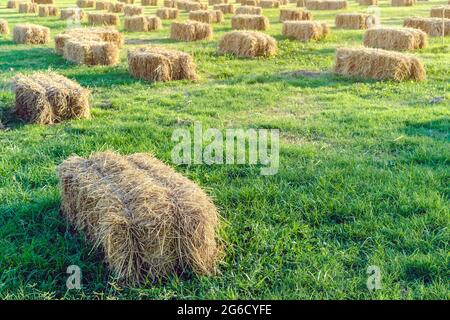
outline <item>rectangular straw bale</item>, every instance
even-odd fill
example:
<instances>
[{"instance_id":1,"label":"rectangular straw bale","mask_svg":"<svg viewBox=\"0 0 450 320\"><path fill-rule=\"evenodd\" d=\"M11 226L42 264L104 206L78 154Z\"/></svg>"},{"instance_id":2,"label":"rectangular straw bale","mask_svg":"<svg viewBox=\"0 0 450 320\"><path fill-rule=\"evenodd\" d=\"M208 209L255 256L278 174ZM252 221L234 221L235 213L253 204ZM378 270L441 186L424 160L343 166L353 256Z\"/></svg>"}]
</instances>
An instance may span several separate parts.
<instances>
[{"instance_id":1,"label":"rectangular straw bale","mask_svg":"<svg viewBox=\"0 0 450 320\"><path fill-rule=\"evenodd\" d=\"M119 16L117 14L111 13L88 13L88 24L92 25L105 26L118 26L120 22Z\"/></svg>"},{"instance_id":2,"label":"rectangular straw bale","mask_svg":"<svg viewBox=\"0 0 450 320\"><path fill-rule=\"evenodd\" d=\"M415 0L391 0L391 5L394 6L413 6L415 4Z\"/></svg>"},{"instance_id":3,"label":"rectangular straw bale","mask_svg":"<svg viewBox=\"0 0 450 320\"><path fill-rule=\"evenodd\" d=\"M217 4L219 5L214 5L213 8L214 10L218 10L222 11L223 14L234 14L235 12L235 8L233 4Z\"/></svg>"},{"instance_id":4,"label":"rectangular straw bale","mask_svg":"<svg viewBox=\"0 0 450 320\"><path fill-rule=\"evenodd\" d=\"M96 41L72 38L67 41L64 46L63 55L65 59L79 64L92 65L116 65L119 59L119 54L117 46L112 43L100 41Z\"/></svg>"},{"instance_id":5,"label":"rectangular straw bale","mask_svg":"<svg viewBox=\"0 0 450 320\"><path fill-rule=\"evenodd\" d=\"M243 5L254 6L259 6L260 4L260 0L242 0L241 4Z\"/></svg>"},{"instance_id":6,"label":"rectangular straw bale","mask_svg":"<svg viewBox=\"0 0 450 320\"><path fill-rule=\"evenodd\" d=\"M177 8L177 1L175 0L164 0L163 5L163 7L170 8Z\"/></svg>"},{"instance_id":7,"label":"rectangular straw bale","mask_svg":"<svg viewBox=\"0 0 450 320\"><path fill-rule=\"evenodd\" d=\"M231 18L231 23L232 29L237 30L267 30L270 26L268 18L264 16L260 15L237 14Z\"/></svg>"},{"instance_id":8,"label":"rectangular straw bale","mask_svg":"<svg viewBox=\"0 0 450 320\"><path fill-rule=\"evenodd\" d=\"M126 31L137 32L145 32L157 30L161 28L162 28L162 23L160 18L155 16L131 16L129 17L125 17L124 24L124 28Z\"/></svg>"},{"instance_id":9,"label":"rectangular straw bale","mask_svg":"<svg viewBox=\"0 0 450 320\"><path fill-rule=\"evenodd\" d=\"M346 9L348 5L347 1L345 0L307 0L305 5L308 10L333 10Z\"/></svg>"},{"instance_id":10,"label":"rectangular straw bale","mask_svg":"<svg viewBox=\"0 0 450 320\"><path fill-rule=\"evenodd\" d=\"M424 31L412 28L401 28L379 27L377 28L368 29L365 33L363 42L366 47L376 48L388 50L401 51L420 49L425 48L428 43L428 36Z\"/></svg>"},{"instance_id":11,"label":"rectangular straw bale","mask_svg":"<svg viewBox=\"0 0 450 320\"><path fill-rule=\"evenodd\" d=\"M19 13L37 13L37 4L35 3L19 3Z\"/></svg>"},{"instance_id":12,"label":"rectangular straw bale","mask_svg":"<svg viewBox=\"0 0 450 320\"><path fill-rule=\"evenodd\" d=\"M110 10L110 9L113 4L112 2L108 1L96 1L95 6L96 10Z\"/></svg>"},{"instance_id":13,"label":"rectangular straw bale","mask_svg":"<svg viewBox=\"0 0 450 320\"><path fill-rule=\"evenodd\" d=\"M336 15L335 20L335 24L336 28L345 29L366 29L378 25L378 19L374 15L359 13L341 13Z\"/></svg>"},{"instance_id":14,"label":"rectangular straw bale","mask_svg":"<svg viewBox=\"0 0 450 320\"><path fill-rule=\"evenodd\" d=\"M22 0L8 0L7 3L7 8L13 9L18 8L19 4Z\"/></svg>"},{"instance_id":15,"label":"rectangular straw bale","mask_svg":"<svg viewBox=\"0 0 450 320\"><path fill-rule=\"evenodd\" d=\"M124 41L121 33L115 29L110 27L92 27L88 28L76 28L65 31L55 36L55 50L57 54L63 54L63 49L66 41L73 38L76 39L96 41L100 41L109 42L120 48L123 44Z\"/></svg>"},{"instance_id":16,"label":"rectangular straw bale","mask_svg":"<svg viewBox=\"0 0 450 320\"><path fill-rule=\"evenodd\" d=\"M312 13L309 11L301 9L281 9L280 12L279 21L283 22L284 21L295 21L312 20Z\"/></svg>"},{"instance_id":17,"label":"rectangular straw bale","mask_svg":"<svg viewBox=\"0 0 450 320\"><path fill-rule=\"evenodd\" d=\"M54 4L54 0L33 0L30 2L33 2L37 4Z\"/></svg>"},{"instance_id":18,"label":"rectangular straw bale","mask_svg":"<svg viewBox=\"0 0 450 320\"><path fill-rule=\"evenodd\" d=\"M94 8L95 6L95 0L77 0L77 2L76 3L79 8Z\"/></svg>"},{"instance_id":19,"label":"rectangular straw bale","mask_svg":"<svg viewBox=\"0 0 450 320\"><path fill-rule=\"evenodd\" d=\"M108 10L109 12L116 13L123 13L125 4L120 2L116 2L118 3L112 3Z\"/></svg>"},{"instance_id":20,"label":"rectangular straw bale","mask_svg":"<svg viewBox=\"0 0 450 320\"><path fill-rule=\"evenodd\" d=\"M259 4L260 7L263 8L279 8L280 4L281 3L277 0L261 0Z\"/></svg>"},{"instance_id":21,"label":"rectangular straw bale","mask_svg":"<svg viewBox=\"0 0 450 320\"><path fill-rule=\"evenodd\" d=\"M205 4L193 1L186 1L182 0L184 1L176 1L176 7L181 10L188 11L186 12L201 10L207 10L207 5Z\"/></svg>"},{"instance_id":22,"label":"rectangular straw bale","mask_svg":"<svg viewBox=\"0 0 450 320\"><path fill-rule=\"evenodd\" d=\"M236 9L236 14L246 14L257 15L261 15L262 13L262 8L260 7L255 6L251 6L243 5L245 6L241 6Z\"/></svg>"},{"instance_id":23,"label":"rectangular straw bale","mask_svg":"<svg viewBox=\"0 0 450 320\"><path fill-rule=\"evenodd\" d=\"M63 20L68 20L79 21L83 19L85 15L84 11L82 9L78 8L69 8L65 9L61 9L60 14L60 19Z\"/></svg>"},{"instance_id":24,"label":"rectangular straw bale","mask_svg":"<svg viewBox=\"0 0 450 320\"><path fill-rule=\"evenodd\" d=\"M183 22L173 22L171 25L170 38L175 40L186 41L208 40L212 38L212 33L213 33L211 25L209 24L196 21L192 21L188 20Z\"/></svg>"},{"instance_id":25,"label":"rectangular straw bale","mask_svg":"<svg viewBox=\"0 0 450 320\"><path fill-rule=\"evenodd\" d=\"M27 122L39 124L50 124L57 123L69 119L90 118L90 109L89 102L90 92L74 81L52 72L39 72L27 76L20 74L13 78L13 91L15 94L15 107L14 112L18 117Z\"/></svg>"},{"instance_id":26,"label":"rectangular straw bale","mask_svg":"<svg viewBox=\"0 0 450 320\"><path fill-rule=\"evenodd\" d=\"M126 4L134 4L135 1L133 0L117 0L120 2Z\"/></svg>"},{"instance_id":27,"label":"rectangular straw bale","mask_svg":"<svg viewBox=\"0 0 450 320\"><path fill-rule=\"evenodd\" d=\"M217 233L219 221L217 210L212 201L199 186L149 154L135 154L124 156L110 152L94 153L87 159L76 156L70 157L58 167L62 198L61 213L96 247L100 248L111 271L121 282L132 285L163 280L173 275L188 274L210 275L216 273L217 265L221 257L221 251L218 241Z\"/></svg>"},{"instance_id":28,"label":"rectangular straw bale","mask_svg":"<svg viewBox=\"0 0 450 320\"><path fill-rule=\"evenodd\" d=\"M0 34L4 34L5 35L9 34L9 25L7 21L7 20L4 19L0 19Z\"/></svg>"},{"instance_id":29,"label":"rectangular straw bale","mask_svg":"<svg viewBox=\"0 0 450 320\"><path fill-rule=\"evenodd\" d=\"M378 5L378 0L359 0L357 1L359 5L364 6L373 6Z\"/></svg>"},{"instance_id":30,"label":"rectangular straw bale","mask_svg":"<svg viewBox=\"0 0 450 320\"><path fill-rule=\"evenodd\" d=\"M255 31L234 31L225 34L219 42L219 46L218 50L219 54L229 53L241 57L269 57L275 55L277 50L277 43L274 38L261 32Z\"/></svg>"},{"instance_id":31,"label":"rectangular straw bale","mask_svg":"<svg viewBox=\"0 0 450 320\"><path fill-rule=\"evenodd\" d=\"M125 5L124 10L124 15L126 16L141 15L144 13L144 9L142 6L132 5Z\"/></svg>"},{"instance_id":32,"label":"rectangular straw bale","mask_svg":"<svg viewBox=\"0 0 450 320\"><path fill-rule=\"evenodd\" d=\"M321 23L316 21L284 21L283 24L282 33L285 37L302 41L319 40L326 37L329 33L329 27L325 23Z\"/></svg>"},{"instance_id":33,"label":"rectangular straw bale","mask_svg":"<svg viewBox=\"0 0 450 320\"><path fill-rule=\"evenodd\" d=\"M212 5L224 4L228 4L228 0L208 0L208 4L214 6Z\"/></svg>"},{"instance_id":34,"label":"rectangular straw bale","mask_svg":"<svg viewBox=\"0 0 450 320\"><path fill-rule=\"evenodd\" d=\"M158 4L158 0L141 0L141 6L157 6Z\"/></svg>"},{"instance_id":35,"label":"rectangular straw bale","mask_svg":"<svg viewBox=\"0 0 450 320\"><path fill-rule=\"evenodd\" d=\"M434 18L413 17L405 20L404 23L404 27L408 27L413 28L420 29L426 33L431 37L440 37L444 33L445 37L446 36L450 35L450 19Z\"/></svg>"},{"instance_id":36,"label":"rectangular straw bale","mask_svg":"<svg viewBox=\"0 0 450 320\"><path fill-rule=\"evenodd\" d=\"M299 7L306 7L306 0L296 0L296 6Z\"/></svg>"},{"instance_id":37,"label":"rectangular straw bale","mask_svg":"<svg viewBox=\"0 0 450 320\"><path fill-rule=\"evenodd\" d=\"M156 15L161 19L177 19L179 15L179 10L176 8L168 8L165 7L161 8L156 11Z\"/></svg>"},{"instance_id":38,"label":"rectangular straw bale","mask_svg":"<svg viewBox=\"0 0 450 320\"><path fill-rule=\"evenodd\" d=\"M57 16L59 13L59 9L56 7L52 5L39 5L38 9L38 15L41 17L53 16Z\"/></svg>"},{"instance_id":39,"label":"rectangular straw bale","mask_svg":"<svg viewBox=\"0 0 450 320\"><path fill-rule=\"evenodd\" d=\"M189 14L189 19L201 22L208 23L220 23L224 21L224 16L221 10L199 10L197 11L191 11Z\"/></svg>"},{"instance_id":40,"label":"rectangular straw bale","mask_svg":"<svg viewBox=\"0 0 450 320\"><path fill-rule=\"evenodd\" d=\"M50 36L50 29L46 27L38 25L30 24L15 24L13 31L13 39L15 43L22 44L45 44L49 42Z\"/></svg>"},{"instance_id":41,"label":"rectangular straw bale","mask_svg":"<svg viewBox=\"0 0 450 320\"><path fill-rule=\"evenodd\" d=\"M336 51L335 71L337 74L360 77L368 79L402 81L411 80L420 81L426 79L426 72L420 60L416 57L393 51L389 51L380 49L364 48L341 48Z\"/></svg>"},{"instance_id":42,"label":"rectangular straw bale","mask_svg":"<svg viewBox=\"0 0 450 320\"><path fill-rule=\"evenodd\" d=\"M430 13L430 17L441 18L445 18L450 19L450 5L446 5L448 6L442 6L432 7Z\"/></svg>"},{"instance_id":43,"label":"rectangular straw bale","mask_svg":"<svg viewBox=\"0 0 450 320\"><path fill-rule=\"evenodd\" d=\"M163 81L180 80L184 79L193 80L197 79L196 66L192 58L189 54L179 51L166 49L159 47L145 47L129 51L128 54L128 70L131 75L136 78L148 81Z\"/></svg>"}]
</instances>

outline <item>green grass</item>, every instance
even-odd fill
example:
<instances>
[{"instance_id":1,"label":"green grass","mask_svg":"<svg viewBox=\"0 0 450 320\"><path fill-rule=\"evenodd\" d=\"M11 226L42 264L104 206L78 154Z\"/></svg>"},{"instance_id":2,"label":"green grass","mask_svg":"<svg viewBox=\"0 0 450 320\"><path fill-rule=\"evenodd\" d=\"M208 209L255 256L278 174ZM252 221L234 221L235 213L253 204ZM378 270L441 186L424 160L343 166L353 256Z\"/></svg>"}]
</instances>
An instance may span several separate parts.
<instances>
[{"instance_id":1,"label":"green grass","mask_svg":"<svg viewBox=\"0 0 450 320\"><path fill-rule=\"evenodd\" d=\"M0 39L0 118L9 130L0 131L0 299L32 298L207 299L449 299L449 260L448 262L449 218L450 39L431 38L429 47L416 52L426 67L428 80L422 83L406 82L401 83L366 81L341 77L331 73L336 47L361 45L363 31L332 30L331 37L319 42L302 43L283 39L277 10L264 10L272 25L268 32L278 40L280 54L270 59L241 59L216 55L217 39L230 29L230 15L223 24L214 26L214 40L193 43L176 42L168 39L169 22L164 22L164 30L150 33L124 33L129 43L122 51L121 63L114 67L88 67L71 64L52 52L53 44L38 46L15 45L9 36ZM134 288L121 287L109 272L99 251L91 251L91 245L68 225L59 213L60 200L55 167L72 154L86 156L95 151L112 149L123 153L150 152L171 165L171 135L174 130L199 120L205 128L279 128L281 132L280 170L276 176L263 177L255 166L201 165L174 167L205 188L214 200L226 222L222 231L227 243L225 260L220 267L221 275L213 277L187 276L183 278L173 276L164 283L148 284ZM50 68L77 81L93 91L93 118L48 126L23 124L9 113L15 102L10 89L10 80L18 72L27 73ZM197 82L144 83L131 78L127 72L125 51L138 43L167 45L191 53L196 61L201 79ZM431 6L447 1L420 2L412 8L391 7L382 0L382 24L401 26L404 17L415 15L427 16ZM65 28L65 23L55 18L40 18L6 9L1 1L0 17L8 20L11 28L17 23L28 21L50 27L53 36ZM66 267L72 264L80 265L83 272L83 291L66 291ZM366 270L369 265L378 265L382 273L382 289L372 293L366 289ZM315 19L333 24L334 12L315 11ZM305 77L291 72L299 70L324 71L318 77ZM352 0L349 11L366 11ZM75 1L56 1L63 7ZM444 97L440 103L430 102L435 97ZM154 13L155 7L146 7L146 12Z\"/></svg>"}]
</instances>

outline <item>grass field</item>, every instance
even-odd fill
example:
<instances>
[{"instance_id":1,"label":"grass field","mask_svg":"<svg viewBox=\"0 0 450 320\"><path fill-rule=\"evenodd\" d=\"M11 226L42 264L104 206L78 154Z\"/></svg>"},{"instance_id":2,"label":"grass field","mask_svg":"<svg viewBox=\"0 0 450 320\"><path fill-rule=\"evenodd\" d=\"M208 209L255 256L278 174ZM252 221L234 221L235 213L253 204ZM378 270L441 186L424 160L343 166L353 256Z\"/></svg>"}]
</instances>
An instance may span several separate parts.
<instances>
[{"instance_id":1,"label":"grass field","mask_svg":"<svg viewBox=\"0 0 450 320\"><path fill-rule=\"evenodd\" d=\"M429 48L414 52L426 65L427 82L379 82L345 78L331 74L336 47L361 45L363 31L332 30L327 40L305 43L282 38L277 9L263 9L272 26L267 32L278 40L279 54L271 59L240 59L216 54L217 40L230 29L230 14L222 25L214 25L214 40L189 43L172 41L168 37L170 22L165 21L162 31L147 33L125 33L126 45L121 51L121 63L114 67L72 65L53 52L54 44L31 46L13 44L10 36L0 38L0 119L7 129L0 132L0 299L92 298L97 299L257 299L449 299L449 217L450 39L431 38ZM280 128L280 170L275 176L260 176L258 167L242 165L195 165L174 167L209 191L226 222L221 232L227 243L226 256L220 267L221 275L210 277L188 276L133 288L120 286L109 273L100 251L91 251L91 245L68 225L59 213L60 197L55 167L70 155L88 156L92 151L115 150L122 153L151 152L171 166L172 134L175 128L190 127L198 120L205 128ZM9 114L14 102L9 80L18 72L27 73L50 68L92 89L93 118L48 126L24 124ZM197 63L200 79L196 82L145 83L131 78L127 73L126 50L144 44L160 44L190 52ZM428 16L432 5L448 3L443 1L420 2L413 7L390 7L387 0L381 0L381 20L384 25L400 26L406 16ZM1 0L0 18L8 19L11 30L15 23L29 22L49 26L53 36L65 29L67 23L55 17L45 18L20 14L14 9L5 9L6 0ZM66 267L73 264L79 265L83 271L82 290L66 290ZM382 289L371 293L366 287L367 269L371 264L380 267ZM334 25L335 11L314 11L314 19ZM347 11L367 11L351 0ZM59 7L74 5L74 0L55 0ZM153 13L157 7L146 7L146 13ZM300 70L321 72L303 75Z\"/></svg>"}]
</instances>

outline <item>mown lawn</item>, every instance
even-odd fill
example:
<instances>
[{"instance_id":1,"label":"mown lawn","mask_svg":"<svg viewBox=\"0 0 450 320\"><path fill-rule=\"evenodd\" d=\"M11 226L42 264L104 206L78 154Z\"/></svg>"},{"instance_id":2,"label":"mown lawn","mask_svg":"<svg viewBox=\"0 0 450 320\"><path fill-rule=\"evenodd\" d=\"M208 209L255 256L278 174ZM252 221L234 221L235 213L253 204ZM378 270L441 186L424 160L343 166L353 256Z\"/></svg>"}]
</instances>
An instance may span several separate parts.
<instances>
[{"instance_id":1,"label":"mown lawn","mask_svg":"<svg viewBox=\"0 0 450 320\"><path fill-rule=\"evenodd\" d=\"M277 11L264 9L272 25L268 32L278 40L279 52L275 58L250 60L216 55L217 40L230 29L230 14L223 24L214 26L214 40L193 43L176 42L168 39L170 21L165 21L163 30L150 33L125 33L127 44L122 50L121 63L114 67L90 67L73 65L52 52L54 44L34 46L14 45L10 36L0 38L0 119L7 129L0 132L0 299L32 298L207 299L449 299L449 217L450 39L431 38L429 47L416 52L426 67L428 80L422 83L407 82L401 83L367 81L336 76L331 73L336 47L361 45L363 31L332 30L331 37L319 42L303 43L283 39ZM225 259L220 267L221 275L210 277L172 277L165 282L128 288L117 283L103 262L101 252L93 251L83 237L72 229L59 214L60 197L55 167L73 153L87 157L92 151L115 150L122 153L151 152L171 166L172 134L175 128L190 127L197 120L206 128L279 128L281 133L280 168L277 176L260 176L258 167L242 165L207 165L175 166L178 170L205 188L213 198L226 222L221 232L227 243ZM10 89L10 80L18 72L27 73L50 68L92 89L93 118L48 126L23 124L9 113L15 102ZM161 44L193 54L201 79L197 82L144 83L131 78L127 73L126 50L144 44ZM381 0L382 24L400 26L404 18L413 15L427 16L432 5L448 3L444 1L419 2L415 7L390 7L387 0ZM1 0L0 18L8 19L11 29L16 23L31 22L51 27L52 36L63 30L67 24L55 17L41 18L7 9ZM73 264L80 265L83 275L81 291L66 291L66 267ZM371 293L366 287L367 266L378 265L382 274L382 289ZM334 12L314 11L314 18L334 26ZM367 11L351 0L348 11ZM56 0L59 6L66 7L76 1ZM303 76L298 70L321 71L317 74ZM146 7L146 13L154 13L156 7Z\"/></svg>"}]
</instances>

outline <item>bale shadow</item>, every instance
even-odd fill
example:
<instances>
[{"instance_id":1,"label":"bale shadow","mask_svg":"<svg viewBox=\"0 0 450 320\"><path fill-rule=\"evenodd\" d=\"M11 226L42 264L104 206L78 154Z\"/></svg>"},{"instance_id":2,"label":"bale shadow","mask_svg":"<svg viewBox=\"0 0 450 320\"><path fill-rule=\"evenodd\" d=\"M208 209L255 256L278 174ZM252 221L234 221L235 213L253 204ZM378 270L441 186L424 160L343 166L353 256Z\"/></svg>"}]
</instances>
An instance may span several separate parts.
<instances>
[{"instance_id":1,"label":"bale shadow","mask_svg":"<svg viewBox=\"0 0 450 320\"><path fill-rule=\"evenodd\" d=\"M30 49L19 49L4 51L0 52L0 71L11 71L34 70L46 70L52 67L62 67L66 66L66 61L60 56L56 54L52 48L35 47ZM21 57L21 59L17 59L17 57Z\"/></svg>"},{"instance_id":2,"label":"bale shadow","mask_svg":"<svg viewBox=\"0 0 450 320\"><path fill-rule=\"evenodd\" d=\"M445 141L450 142L450 117L444 117L430 121L418 122L409 124L404 127L404 131L406 135L413 136L419 136L428 137L433 139Z\"/></svg>"}]
</instances>

